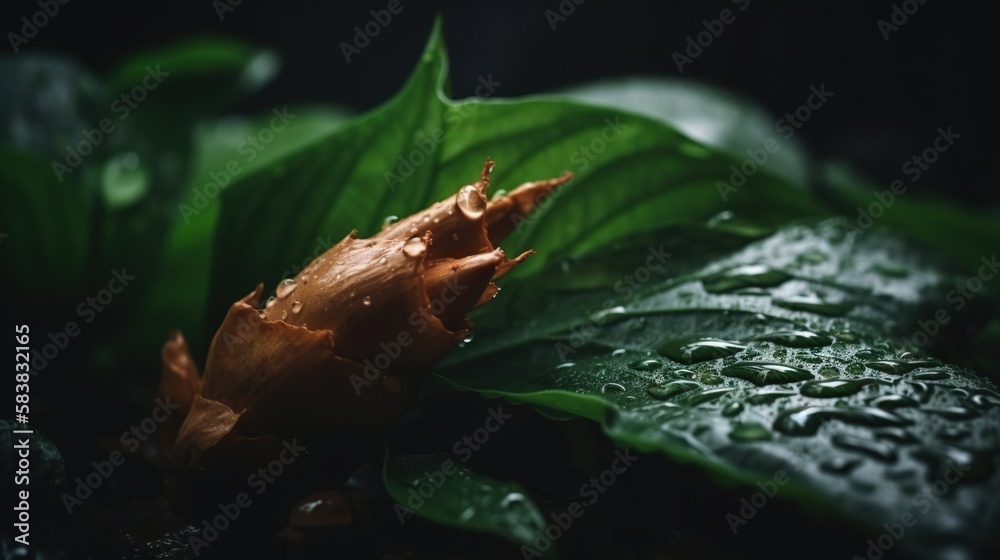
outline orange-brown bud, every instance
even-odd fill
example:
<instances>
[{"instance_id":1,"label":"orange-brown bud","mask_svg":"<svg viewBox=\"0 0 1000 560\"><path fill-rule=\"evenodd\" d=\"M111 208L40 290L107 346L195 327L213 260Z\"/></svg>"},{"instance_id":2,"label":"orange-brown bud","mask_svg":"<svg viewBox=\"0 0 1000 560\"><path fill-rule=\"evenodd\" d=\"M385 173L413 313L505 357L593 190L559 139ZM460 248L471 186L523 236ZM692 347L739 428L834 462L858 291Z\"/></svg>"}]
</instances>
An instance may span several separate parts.
<instances>
[{"instance_id":1,"label":"orange-brown bud","mask_svg":"<svg viewBox=\"0 0 1000 560\"><path fill-rule=\"evenodd\" d=\"M428 369L467 336L472 326L465 315L497 294L494 281L526 258L530 251L510 260L496 245L548 195L572 177L569 173L552 180L528 183L491 201L485 197L493 164L488 158L479 181L460 188L456 194L392 225L370 239L359 239L354 232L306 266L300 274L277 285L276 295L261 306L262 286L233 305L211 345L201 382L179 332L165 346L163 376L159 393L181 403L183 425L165 433L164 444L172 446L175 467L191 469L237 464L263 457L287 435L363 435L380 433L414 402L419 372Z\"/></svg>"}]
</instances>

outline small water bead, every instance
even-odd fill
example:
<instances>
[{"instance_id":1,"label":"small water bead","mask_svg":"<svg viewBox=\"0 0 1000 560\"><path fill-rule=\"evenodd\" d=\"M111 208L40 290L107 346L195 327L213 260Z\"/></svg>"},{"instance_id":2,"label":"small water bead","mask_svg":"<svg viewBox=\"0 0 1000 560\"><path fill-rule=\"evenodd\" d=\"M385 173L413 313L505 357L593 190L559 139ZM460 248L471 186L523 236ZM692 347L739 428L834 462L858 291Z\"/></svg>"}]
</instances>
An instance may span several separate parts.
<instances>
[{"instance_id":1,"label":"small water bead","mask_svg":"<svg viewBox=\"0 0 1000 560\"><path fill-rule=\"evenodd\" d=\"M482 216L486 209L487 203L486 199L475 186L467 185L461 188L458 193L456 203L460 211L467 217L471 219L476 219Z\"/></svg>"},{"instance_id":2,"label":"small water bead","mask_svg":"<svg viewBox=\"0 0 1000 560\"><path fill-rule=\"evenodd\" d=\"M797 367L784 364L760 362L739 362L723 369L720 373L725 376L743 379L759 386L808 380L815 378L812 374L805 370Z\"/></svg>"},{"instance_id":3,"label":"small water bead","mask_svg":"<svg viewBox=\"0 0 1000 560\"><path fill-rule=\"evenodd\" d=\"M675 361L685 364L690 364L732 356L746 349L745 345L718 339L708 338L686 338L672 341L660 347L657 351Z\"/></svg>"},{"instance_id":4,"label":"small water bead","mask_svg":"<svg viewBox=\"0 0 1000 560\"><path fill-rule=\"evenodd\" d=\"M602 386L601 391L602 394L608 396L616 395L624 393L627 390L624 386L618 383L607 383Z\"/></svg>"},{"instance_id":5,"label":"small water bead","mask_svg":"<svg viewBox=\"0 0 1000 560\"><path fill-rule=\"evenodd\" d=\"M617 349L613 351L611 355L614 357L619 357L625 354L626 350L622 348L623 349Z\"/></svg>"},{"instance_id":6,"label":"small water bead","mask_svg":"<svg viewBox=\"0 0 1000 560\"><path fill-rule=\"evenodd\" d=\"M980 392L971 396L969 400L972 404L978 408L984 409L993 407L1000 406L1000 395L987 390L980 390Z\"/></svg>"},{"instance_id":7,"label":"small water bead","mask_svg":"<svg viewBox=\"0 0 1000 560\"><path fill-rule=\"evenodd\" d=\"M786 346L798 348L811 348L827 346L833 343L833 338L808 331L800 330L798 331L777 331L753 337L751 340L758 341L765 341Z\"/></svg>"},{"instance_id":8,"label":"small water bead","mask_svg":"<svg viewBox=\"0 0 1000 560\"><path fill-rule=\"evenodd\" d=\"M902 375L921 367L931 367L939 364L937 362L925 360L913 361L883 360L868 362L865 365L873 369L886 373L894 375Z\"/></svg>"},{"instance_id":9,"label":"small water bead","mask_svg":"<svg viewBox=\"0 0 1000 560\"><path fill-rule=\"evenodd\" d=\"M724 416L731 417L736 415L743 411L744 407L742 403L737 402L733 402L728 404L723 408L722 413Z\"/></svg>"},{"instance_id":10,"label":"small water bead","mask_svg":"<svg viewBox=\"0 0 1000 560\"><path fill-rule=\"evenodd\" d=\"M286 279L281 281L277 287L276 292L278 299L283 299L289 295L297 288L297 284L294 280L290 279Z\"/></svg>"},{"instance_id":11,"label":"small water bead","mask_svg":"<svg viewBox=\"0 0 1000 560\"><path fill-rule=\"evenodd\" d=\"M633 362L628 366L632 368L643 371L656 371L662 368L663 364L661 361L654 359L645 359Z\"/></svg>"},{"instance_id":12,"label":"small water bead","mask_svg":"<svg viewBox=\"0 0 1000 560\"><path fill-rule=\"evenodd\" d=\"M387 262L387 257L384 257L384 256L380 258L379 263L381 265L385 265Z\"/></svg>"},{"instance_id":13,"label":"small water bead","mask_svg":"<svg viewBox=\"0 0 1000 560\"><path fill-rule=\"evenodd\" d=\"M271 296L266 300L265 304L265 308L271 308L277 302L277 298L275 296Z\"/></svg>"},{"instance_id":14,"label":"small water bead","mask_svg":"<svg viewBox=\"0 0 1000 560\"><path fill-rule=\"evenodd\" d=\"M857 362L853 362L847 365L846 368L847 372L853 374L863 374L866 370L865 366Z\"/></svg>"},{"instance_id":15,"label":"small water bead","mask_svg":"<svg viewBox=\"0 0 1000 560\"><path fill-rule=\"evenodd\" d=\"M824 461L820 465L820 469L831 474L842 475L848 474L862 464L862 460L858 458L854 457L837 456Z\"/></svg>"},{"instance_id":16,"label":"small water bead","mask_svg":"<svg viewBox=\"0 0 1000 560\"><path fill-rule=\"evenodd\" d=\"M719 387L718 388L706 389L699 391L686 393L682 400L683 404L690 406L701 404L715 400L734 390L732 387Z\"/></svg>"},{"instance_id":17,"label":"small water bead","mask_svg":"<svg viewBox=\"0 0 1000 560\"><path fill-rule=\"evenodd\" d=\"M403 251L406 256L412 258L418 258L426 253L427 247L421 238L417 237L413 237L406 241L403 247Z\"/></svg>"},{"instance_id":18,"label":"small water bead","mask_svg":"<svg viewBox=\"0 0 1000 560\"><path fill-rule=\"evenodd\" d=\"M399 221L399 217L394 215L388 215L384 220L381 229L384 231L390 227L398 221Z\"/></svg>"},{"instance_id":19,"label":"small water bead","mask_svg":"<svg viewBox=\"0 0 1000 560\"><path fill-rule=\"evenodd\" d=\"M577 364L573 362L566 362L556 366L555 370L556 368L557 370L561 369L566 369L574 367Z\"/></svg>"},{"instance_id":20,"label":"small water bead","mask_svg":"<svg viewBox=\"0 0 1000 560\"><path fill-rule=\"evenodd\" d=\"M760 441L764 441L772 439L773 435L771 431L766 427L758 423L739 423L734 426L729 435L730 439L740 442Z\"/></svg>"},{"instance_id":21,"label":"small water bead","mask_svg":"<svg viewBox=\"0 0 1000 560\"><path fill-rule=\"evenodd\" d=\"M709 276L701 280L704 290L710 293L723 293L745 288L760 288L777 286L791 279L791 274L762 265L744 265Z\"/></svg>"},{"instance_id":22,"label":"small water bead","mask_svg":"<svg viewBox=\"0 0 1000 560\"><path fill-rule=\"evenodd\" d=\"M772 392L765 392L754 394L746 399L746 404L758 405L771 404L780 399L795 396L797 393L786 391L774 391Z\"/></svg>"},{"instance_id":23,"label":"small water bead","mask_svg":"<svg viewBox=\"0 0 1000 560\"><path fill-rule=\"evenodd\" d=\"M291 310L293 314L297 314L301 312L303 305L300 301L293 301L292 305L291 306Z\"/></svg>"},{"instance_id":24,"label":"small water bead","mask_svg":"<svg viewBox=\"0 0 1000 560\"><path fill-rule=\"evenodd\" d=\"M655 385L648 388L647 392L652 398L660 400L667 400L679 394L699 388L699 384L692 381L682 380L673 381L663 385Z\"/></svg>"},{"instance_id":25,"label":"small water bead","mask_svg":"<svg viewBox=\"0 0 1000 560\"><path fill-rule=\"evenodd\" d=\"M940 371L933 372L917 373L912 375L912 379L919 381L936 381L949 379L951 377L948 373Z\"/></svg>"},{"instance_id":26,"label":"small water bead","mask_svg":"<svg viewBox=\"0 0 1000 560\"><path fill-rule=\"evenodd\" d=\"M784 412L775 420L774 427L778 431L791 435L815 435L820 427L830 420L837 420L849 424L878 427L891 426L903 426L913 423L881 409L870 407L819 407L811 406L800 409Z\"/></svg>"},{"instance_id":27,"label":"small water bead","mask_svg":"<svg viewBox=\"0 0 1000 560\"><path fill-rule=\"evenodd\" d=\"M897 459L897 453L893 446L883 443L845 434L835 434L831 439L832 443L839 448L860 453L880 461L888 463L894 463Z\"/></svg>"},{"instance_id":28,"label":"small water bead","mask_svg":"<svg viewBox=\"0 0 1000 560\"><path fill-rule=\"evenodd\" d=\"M897 408L908 407L906 408L918 407L919 403L915 400L909 397L902 395L884 395L875 398L868 401L870 405L886 410L891 410Z\"/></svg>"},{"instance_id":29,"label":"small water bead","mask_svg":"<svg viewBox=\"0 0 1000 560\"><path fill-rule=\"evenodd\" d=\"M369 296L365 296L362 300L362 304L365 306L370 306L372 302L372 298Z\"/></svg>"},{"instance_id":30,"label":"small water bead","mask_svg":"<svg viewBox=\"0 0 1000 560\"><path fill-rule=\"evenodd\" d=\"M848 396L855 394L861 391L866 386L877 381L874 379L830 379L828 380L815 380L806 382L800 389L802 395L815 398L836 398Z\"/></svg>"}]
</instances>

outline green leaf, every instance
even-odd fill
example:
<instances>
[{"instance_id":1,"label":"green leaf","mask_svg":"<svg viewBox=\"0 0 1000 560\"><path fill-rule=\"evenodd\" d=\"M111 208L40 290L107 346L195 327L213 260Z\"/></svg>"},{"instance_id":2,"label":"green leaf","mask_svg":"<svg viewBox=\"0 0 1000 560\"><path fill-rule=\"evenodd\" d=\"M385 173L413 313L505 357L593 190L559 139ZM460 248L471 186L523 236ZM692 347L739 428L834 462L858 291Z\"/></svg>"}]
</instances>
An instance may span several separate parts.
<instances>
[{"instance_id":1,"label":"green leaf","mask_svg":"<svg viewBox=\"0 0 1000 560\"><path fill-rule=\"evenodd\" d=\"M415 72L399 94L383 106L287 158L273 169L246 176L223 195L210 300L216 321L232 301L248 292L258 282L276 283L281 272L311 253L317 235L338 239L356 228L364 235L376 232L387 215L406 216L446 197L478 177L483 160L490 155L497 163L491 182L498 189L511 189L526 181L553 177L570 168L577 178L519 228L503 245L510 255L531 247L539 253L514 273L525 275L543 266L546 260L591 249L656 225L706 219L724 210L749 215L765 226L775 226L794 216L823 214L822 209L796 187L762 169L737 193L720 194L717 182L729 177L729 166L741 161L691 140L663 122L632 113L556 99L450 101L443 95L446 62L439 28L435 30Z\"/></svg>"},{"instance_id":2,"label":"green leaf","mask_svg":"<svg viewBox=\"0 0 1000 560\"><path fill-rule=\"evenodd\" d=\"M682 232L674 237L691 237L690 251L665 258L660 270L649 260L650 247L619 251L618 258L591 284L577 278L601 267L556 266L532 279L531 286L514 294L513 309L497 318L487 309L475 339L438 372L451 385L599 420L617 444L698 464L725 481L752 482L771 478L779 469L792 478L783 496L859 519L873 529L915 507L911 500L924 486L942 478L953 462L961 473L961 481L949 490L956 499L938 504L920 517L920 528L904 545L925 555L940 543L966 541L973 549L989 546L994 538L971 538L1000 521L1000 507L990 497L1000 490L1000 395L989 381L929 357L917 323L933 318L943 294L958 278L941 258L896 236L847 234L842 221L785 228L704 264L700 245L732 246L737 234L716 232L698 237ZM934 343L967 336L969 322L956 318L939 327ZM680 246L666 231L662 235L664 252ZM622 266L622 252L632 255L631 265Z\"/></svg>"},{"instance_id":3,"label":"green leaf","mask_svg":"<svg viewBox=\"0 0 1000 560\"><path fill-rule=\"evenodd\" d=\"M522 545L531 545L545 529L546 522L539 509L517 483L503 482L477 474L451 459L437 455L408 455L388 458L384 465L383 478L387 492L398 502L394 508L402 522L413 513L419 516L441 524L468 530L493 534Z\"/></svg>"},{"instance_id":4,"label":"green leaf","mask_svg":"<svg viewBox=\"0 0 1000 560\"><path fill-rule=\"evenodd\" d=\"M664 121L698 142L730 152L741 160L747 158L746 150L761 148L769 138L773 138L781 148L769 156L766 164L769 170L799 185L807 185L811 165L804 147L794 138L785 138L777 129L777 119L758 105L731 92L700 82L675 78L633 77L583 85L559 93L571 99L623 109Z\"/></svg>"},{"instance_id":5,"label":"green leaf","mask_svg":"<svg viewBox=\"0 0 1000 560\"><path fill-rule=\"evenodd\" d=\"M194 173L183 198L172 210L174 220L169 229L159 272L153 280L139 314L149 328L135 329L133 346L158 347L168 332L175 329L181 330L197 353L202 352L204 318L212 259L213 239L218 218L218 207L208 195L220 192L241 175L264 169L288 154L341 126L347 118L346 111L330 108L292 109L296 117L262 150L255 149L246 139L268 126L272 113L250 118L230 118L201 126L195 136ZM228 169L237 169L236 174L230 174Z\"/></svg>"},{"instance_id":6,"label":"green leaf","mask_svg":"<svg viewBox=\"0 0 1000 560\"><path fill-rule=\"evenodd\" d=\"M1 148L0 153L0 220L2 237L0 241L0 262L8 293L16 293L21 302L46 303L45 309L57 307L56 302L76 304L83 291L87 276L91 242L89 228L91 209L90 201L71 178L58 181L48 162L40 157L10 148Z\"/></svg>"}]
</instances>

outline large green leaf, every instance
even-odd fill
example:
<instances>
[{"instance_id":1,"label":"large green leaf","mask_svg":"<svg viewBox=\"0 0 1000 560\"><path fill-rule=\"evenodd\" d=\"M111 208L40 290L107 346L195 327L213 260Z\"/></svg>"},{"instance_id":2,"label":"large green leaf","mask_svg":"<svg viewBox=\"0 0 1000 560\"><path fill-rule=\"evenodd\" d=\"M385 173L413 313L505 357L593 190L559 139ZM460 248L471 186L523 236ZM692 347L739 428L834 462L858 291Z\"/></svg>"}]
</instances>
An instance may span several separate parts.
<instances>
[{"instance_id":1,"label":"large green leaf","mask_svg":"<svg viewBox=\"0 0 1000 560\"><path fill-rule=\"evenodd\" d=\"M619 247L614 262L607 255L568 262L534 278L529 288L512 295L514 312L486 315L474 341L456 354L439 374L454 386L603 421L607 433L620 444L704 466L723 480L749 482L771 479L781 469L792 479L784 496L843 514L881 532L880 525L914 509L921 521L903 545L913 554L933 557L958 541L976 551L997 544L988 528L1000 522L1000 508L992 498L1000 488L1000 395L989 381L924 355L918 324L931 325L946 289L958 278L941 258L889 235L850 236L840 221L790 227L764 238L704 265L703 254L740 241L733 233L661 232L653 251L675 252L661 264L649 259L650 246ZM962 478L949 489L949 499L924 512L912 499L922 489L946 476L954 463ZM932 342L964 336L969 322L955 319L925 329L938 331ZM589 285L581 278L604 268Z\"/></svg>"},{"instance_id":2,"label":"large green leaf","mask_svg":"<svg viewBox=\"0 0 1000 560\"><path fill-rule=\"evenodd\" d=\"M252 118L230 118L202 125L195 135L195 141L192 178L172 213L175 218L166 235L166 243L158 273L154 279L139 313L148 328L134 330L133 346L158 346L167 332L174 329L182 330L197 352L204 350L202 332L212 259L212 239L218 219L219 206L207 196L227 188L228 182L242 175L266 168L289 153L341 126L347 117L346 111L327 108L293 108L290 113L296 115L264 149L257 150L247 140L266 128L274 116L271 112Z\"/></svg>"},{"instance_id":3,"label":"large green leaf","mask_svg":"<svg viewBox=\"0 0 1000 560\"><path fill-rule=\"evenodd\" d=\"M317 235L339 238L358 228L363 236L376 232L387 215L408 215L454 193L459 187L476 179L487 155L497 162L492 181L493 188L510 189L523 182L556 176L568 168L577 178L535 214L504 246L511 254L530 246L539 252L515 273L524 275L540 268L546 260L596 247L653 225L705 219L723 210L750 213L762 223L774 226L793 216L820 214L821 209L798 189L764 169L752 176L737 196L721 196L716 182L727 179L739 159L691 140L661 120L621 110L552 98L450 101L445 97L446 61L439 28L435 30L415 72L398 95L378 109L287 158L272 169L243 178L222 196L210 301L216 325L221 312L259 282L277 283L280 273L312 251Z\"/></svg>"},{"instance_id":4,"label":"large green leaf","mask_svg":"<svg viewBox=\"0 0 1000 560\"><path fill-rule=\"evenodd\" d=\"M72 304L83 295L92 242L88 227L91 210L90 200L73 180L58 181L50 169L49 162L35 155L11 148L1 148L0 153L0 221L2 229L0 239L0 259L7 292L17 294L21 304Z\"/></svg>"},{"instance_id":5,"label":"large green leaf","mask_svg":"<svg viewBox=\"0 0 1000 560\"><path fill-rule=\"evenodd\" d=\"M386 458L383 475L385 486L391 497L398 502L393 508L402 523L414 514L442 524L473 531L491 533L521 545L532 545L546 527L546 522L541 512L520 486L511 482L502 482L477 474L453 459L436 455L408 455Z\"/></svg>"}]
</instances>

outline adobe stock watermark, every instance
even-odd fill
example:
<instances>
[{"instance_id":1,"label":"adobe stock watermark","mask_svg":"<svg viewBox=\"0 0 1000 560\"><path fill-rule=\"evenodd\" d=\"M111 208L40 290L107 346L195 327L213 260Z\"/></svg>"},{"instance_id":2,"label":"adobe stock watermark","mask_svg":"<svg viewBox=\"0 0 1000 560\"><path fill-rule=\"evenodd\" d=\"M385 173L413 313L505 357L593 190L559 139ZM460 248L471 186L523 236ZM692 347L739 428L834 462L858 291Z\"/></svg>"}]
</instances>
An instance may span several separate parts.
<instances>
[{"instance_id":1,"label":"adobe stock watermark","mask_svg":"<svg viewBox=\"0 0 1000 560\"><path fill-rule=\"evenodd\" d=\"M37 5L40 9L29 16L23 16L20 21L22 24L20 30L20 34L12 31L7 33L7 37L14 53L18 54L22 46L26 44L32 39L37 36L38 32L48 24L51 18L54 18L60 11L60 7L69 4L70 0L38 0Z\"/></svg>"},{"instance_id":2,"label":"adobe stock watermark","mask_svg":"<svg viewBox=\"0 0 1000 560\"><path fill-rule=\"evenodd\" d=\"M588 144L579 146L570 156L570 162L575 165L576 172L582 172L593 162L599 158L609 145L615 143L629 127L631 125L626 124L622 124L619 116L615 116L613 119L609 117L604 119L605 125L599 134L592 139Z\"/></svg>"},{"instance_id":3,"label":"adobe stock watermark","mask_svg":"<svg viewBox=\"0 0 1000 560\"><path fill-rule=\"evenodd\" d=\"M585 3L585 0L561 0L556 7L556 10L548 9L543 13L552 31L556 31L558 24L565 22L569 16L573 15L576 11L577 7Z\"/></svg>"},{"instance_id":4,"label":"adobe stock watermark","mask_svg":"<svg viewBox=\"0 0 1000 560\"><path fill-rule=\"evenodd\" d=\"M191 218L199 214L232 183L234 179L244 171L240 161L234 158L229 160L223 168L215 170L209 172L210 181L201 187L195 187L191 189L192 195L188 203L182 202L178 204L178 210L186 225L190 222ZM287 106L272 109L273 116L269 121L268 126L260 128L256 133L249 135L237 145L237 153L243 156L242 164L249 164L274 141L276 134L284 130L291 121L296 118L296 114L288 112Z\"/></svg>"},{"instance_id":5,"label":"adobe stock watermark","mask_svg":"<svg viewBox=\"0 0 1000 560\"><path fill-rule=\"evenodd\" d=\"M72 514L74 509L92 496L114 472L115 468L124 464L126 456L119 450L112 450L107 459L99 462L95 461L91 463L93 470L86 475L75 479L76 485L71 493L63 493L61 499L68 513ZM142 443L155 433L160 424L166 421L179 407L168 396L165 400L155 399L155 406L150 415L137 424L121 434L119 442L132 454L139 449Z\"/></svg>"},{"instance_id":6,"label":"adobe stock watermark","mask_svg":"<svg viewBox=\"0 0 1000 560\"><path fill-rule=\"evenodd\" d=\"M126 268L110 271L111 277L108 281L106 286L92 295L87 297L76 306L75 310L77 315L82 321L84 325L92 323L100 312L110 305L116 296L124 291L128 284L135 280L135 276L127 273ZM65 350L71 341L82 333L81 326L75 319L66 322L62 329L48 333L48 342L41 346L40 350L36 348L32 348L31 368L34 375L40 373Z\"/></svg>"},{"instance_id":7,"label":"adobe stock watermark","mask_svg":"<svg viewBox=\"0 0 1000 560\"><path fill-rule=\"evenodd\" d=\"M251 339L251 335L260 327L261 323L256 321L252 324L245 318L241 316L232 327L221 332L221 338L230 353L234 352L237 346L246 342ZM299 264L293 265L281 274L280 278L284 279L296 276L301 270L335 244L331 236L327 235L325 239L321 237L316 237L316 243L310 256L304 257Z\"/></svg>"},{"instance_id":8,"label":"adobe stock watermark","mask_svg":"<svg viewBox=\"0 0 1000 560\"><path fill-rule=\"evenodd\" d=\"M188 544L195 556L200 556L201 552L217 541L220 535L234 523L245 509L252 505L252 498L249 492L244 491L238 493L231 502L218 504L217 508L220 513L209 519L204 519L201 524L201 529L197 534L188 536ZM300 456L308 451L306 447L297 444L297 438L283 441L283 447L278 456L267 464L248 476L246 483L249 489L254 489L256 495L260 495L280 476L285 472L285 468L290 465Z\"/></svg>"},{"instance_id":9,"label":"adobe stock watermark","mask_svg":"<svg viewBox=\"0 0 1000 560\"><path fill-rule=\"evenodd\" d=\"M564 342L557 342L554 346L562 362L567 362L570 356L583 347L598 334L600 327L611 318L619 316L624 310L622 304L627 301L644 285L654 277L653 273L662 271L665 261L674 255L664 250L663 245L657 247L649 247L644 263L631 272L624 275L613 285L614 292L620 297L606 299L601 308L595 312L587 312L588 319L584 324L574 326L570 331L568 339Z\"/></svg>"},{"instance_id":10,"label":"adobe stock watermark","mask_svg":"<svg viewBox=\"0 0 1000 560\"><path fill-rule=\"evenodd\" d=\"M905 0L899 4L893 3L891 7L891 13L888 20L884 19L877 20L876 24L883 37L884 41L888 42L890 33L898 31L904 25L909 21L909 17L915 14L921 6L925 4L928 0Z\"/></svg>"},{"instance_id":11,"label":"adobe stock watermark","mask_svg":"<svg viewBox=\"0 0 1000 560\"><path fill-rule=\"evenodd\" d=\"M703 30L694 35L687 35L684 52L674 51L671 55L679 73L684 73L684 65L693 63L695 59L701 56L707 48L711 46L716 39L720 37L726 27L736 21L736 12L726 7L719 14L718 19L702 20ZM731 4L737 4L739 12L745 11L750 6L750 0L731 0Z\"/></svg>"},{"instance_id":12,"label":"adobe stock watermark","mask_svg":"<svg viewBox=\"0 0 1000 560\"><path fill-rule=\"evenodd\" d=\"M781 141L773 137L767 137L760 147L747 149L748 158L742 161L738 166L734 164L730 166L731 174L729 178L729 182L721 181L716 182L717 189L723 201L727 201L730 194L737 192L740 187L762 167L769 161L770 156L778 152L781 147ZM822 108L835 93L827 90L823 82L819 87L810 86L810 93L805 102L794 110L775 122L774 128L785 141L791 139L800 128L814 116L814 112Z\"/></svg>"},{"instance_id":13,"label":"adobe stock watermark","mask_svg":"<svg viewBox=\"0 0 1000 560\"><path fill-rule=\"evenodd\" d=\"M479 108L480 103L493 95L502 82L494 80L491 72L485 76L477 76L478 84L474 91L475 97L453 105L445 114L446 127L436 127L428 132L421 130L416 133L413 143L414 148L405 155L397 155L397 164L394 171L384 171L384 178L390 191L394 192L397 186L405 182L424 163L429 160L431 156L447 138L449 132L456 130L461 127L464 121Z\"/></svg>"},{"instance_id":14,"label":"adobe stock watermark","mask_svg":"<svg viewBox=\"0 0 1000 560\"><path fill-rule=\"evenodd\" d=\"M982 264L975 274L955 284L955 288L947 293L945 300L952 305L951 309L954 313L961 310L984 289L986 283L996 277L1000 270L1000 261L994 253L991 257L981 257ZM950 322L951 316L947 308L941 307L936 310L931 318L918 321L918 330L906 339L916 347L924 347L940 332L941 326Z\"/></svg>"},{"instance_id":15,"label":"adobe stock watermark","mask_svg":"<svg viewBox=\"0 0 1000 560\"><path fill-rule=\"evenodd\" d=\"M243 0L213 0L211 4L220 22L224 21L225 17L243 3Z\"/></svg>"},{"instance_id":16,"label":"adobe stock watermark","mask_svg":"<svg viewBox=\"0 0 1000 560\"><path fill-rule=\"evenodd\" d=\"M116 122L110 117L105 117L100 120L95 128L81 130L81 139L74 145L67 144L65 148L66 154L62 162L53 159L51 165L52 169L57 179L62 183L65 174L74 172L79 165L103 143L106 138L116 130ZM163 81L171 72L162 71L158 63L155 67L150 65L145 66L146 72L137 85L130 90L122 93L110 105L110 111L117 117L117 121L124 121Z\"/></svg>"},{"instance_id":17,"label":"adobe stock watermark","mask_svg":"<svg viewBox=\"0 0 1000 560\"><path fill-rule=\"evenodd\" d=\"M928 171L932 165L960 139L961 135L953 132L951 127L937 127L937 135L927 147L919 154L915 154L904 162L901 167L901 173L907 177L910 183L914 183L920 179L924 172ZM843 225L849 234L858 234L868 229L894 204L896 197L905 194L907 190L907 186L902 179L897 179L890 183L890 189L879 191L873 191L874 201L866 207L857 207L858 216L853 225L844 220Z\"/></svg>"},{"instance_id":18,"label":"adobe stock watermark","mask_svg":"<svg viewBox=\"0 0 1000 560\"><path fill-rule=\"evenodd\" d=\"M632 455L630 449L616 450L614 462L609 467L582 485L578 495L583 500L577 500L570 503L566 512L550 514L551 523L536 533L532 546L522 545L520 550L524 559L539 558L552 547L554 543L570 530L576 520L583 516L586 512L586 508L597 503L600 499L635 462L639 460L638 456Z\"/></svg>"},{"instance_id":19,"label":"adobe stock watermark","mask_svg":"<svg viewBox=\"0 0 1000 560\"><path fill-rule=\"evenodd\" d=\"M390 24L394 15L399 15L404 9L401 0L389 0L384 9L370 11L371 19L362 25L352 28L355 32L351 43L343 41L338 45L348 64L352 62L351 57L360 54L362 50L371 44L372 40L378 36L384 28Z\"/></svg>"},{"instance_id":20,"label":"adobe stock watermark","mask_svg":"<svg viewBox=\"0 0 1000 560\"><path fill-rule=\"evenodd\" d=\"M424 471L424 481L418 485L409 489L405 507L402 503L397 502L393 507L399 521L402 525L435 494L445 484L449 477L457 473L457 467L451 458L442 461L440 469L432 472ZM453 454L459 457L462 463L467 463L476 451L482 448L489 440L512 416L503 412L502 406L490 409L482 427L477 428L472 433L457 440L452 447Z\"/></svg>"},{"instance_id":21,"label":"adobe stock watermark","mask_svg":"<svg viewBox=\"0 0 1000 560\"><path fill-rule=\"evenodd\" d=\"M351 375L350 380L355 391L359 396L364 388L369 386L381 376L402 353L404 349L412 345L415 341L414 334L419 335L426 331L430 324L427 318L418 311L413 311L408 318L408 323L412 329L401 330L394 338L379 343L380 352L371 358L367 358L361 363L365 366L361 375L355 373ZM434 316L439 317L469 286L460 283L454 278L447 278L438 294L431 299L427 308Z\"/></svg>"},{"instance_id":22,"label":"adobe stock watermark","mask_svg":"<svg viewBox=\"0 0 1000 560\"><path fill-rule=\"evenodd\" d=\"M606 151L609 145L617 141L631 125L622 122L619 116L605 118L603 122L605 124L600 133L593 138L586 144L582 144L570 154L569 160L574 166L577 173L584 171ZM556 189L551 191L540 190L533 201L535 210L527 216L517 212L511 212L510 217L515 229L519 233L542 214L541 210L545 209L555 202L563 193L565 189Z\"/></svg>"},{"instance_id":23,"label":"adobe stock watermark","mask_svg":"<svg viewBox=\"0 0 1000 560\"><path fill-rule=\"evenodd\" d=\"M901 513L897 519L883 524L884 533L867 541L868 547L863 556L855 554L851 560L879 560L905 536L907 529L912 528L919 520L918 515L924 515L932 509L933 505L940 501L961 478L971 470L971 466L958 464L952 461L946 461L947 468L940 478L920 490L911 500L912 509Z\"/></svg>"},{"instance_id":24,"label":"adobe stock watermark","mask_svg":"<svg viewBox=\"0 0 1000 560\"><path fill-rule=\"evenodd\" d=\"M740 527L747 524L753 518L777 495L780 490L792 480L785 469L777 469L769 479L755 481L758 491L739 500L739 507L733 512L726 512L725 520L729 526L732 534L736 535ZM802 443L805 448L794 452L795 456L788 467L794 472L800 472L805 466L809 460L805 452L815 455L823 451L821 441L806 441ZM825 420L819 424L821 426L833 420Z\"/></svg>"}]
</instances>

